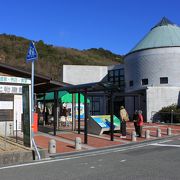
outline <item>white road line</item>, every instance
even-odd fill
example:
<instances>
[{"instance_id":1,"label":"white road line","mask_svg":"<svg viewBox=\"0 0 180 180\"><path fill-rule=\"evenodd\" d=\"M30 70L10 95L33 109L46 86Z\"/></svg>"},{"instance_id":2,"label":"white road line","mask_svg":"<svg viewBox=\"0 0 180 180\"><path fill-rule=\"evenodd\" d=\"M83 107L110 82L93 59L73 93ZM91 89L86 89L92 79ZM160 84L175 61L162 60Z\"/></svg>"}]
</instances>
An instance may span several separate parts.
<instances>
[{"instance_id":1,"label":"white road line","mask_svg":"<svg viewBox=\"0 0 180 180\"><path fill-rule=\"evenodd\" d=\"M151 144L140 144L128 147L121 147L114 149L110 149L102 150L98 152L90 152L79 154L75 156L76 155L70 155L66 157L57 159L46 160L40 161L34 161L36 162L22 164L9 166L4 167L0 167L0 170L6 169L17 168L21 167L32 166L37 165L50 163L64 161L75 159L86 158L84 157L95 156L107 154L118 152L122 152L127 150L131 150L140 148L152 145L153 143ZM162 141L160 142L165 142L170 141L168 140L166 141Z\"/></svg>"},{"instance_id":2,"label":"white road line","mask_svg":"<svg viewBox=\"0 0 180 180\"><path fill-rule=\"evenodd\" d=\"M122 160L119 162L125 162L127 160Z\"/></svg>"},{"instance_id":3,"label":"white road line","mask_svg":"<svg viewBox=\"0 0 180 180\"><path fill-rule=\"evenodd\" d=\"M176 145L168 144L161 144L155 143L150 145L156 146L169 147L176 147L180 148L180 145Z\"/></svg>"},{"instance_id":4,"label":"white road line","mask_svg":"<svg viewBox=\"0 0 180 180\"><path fill-rule=\"evenodd\" d=\"M164 143L174 141L172 140L166 140L159 142L160 143ZM154 144L154 143L153 142L153 144Z\"/></svg>"},{"instance_id":5,"label":"white road line","mask_svg":"<svg viewBox=\"0 0 180 180\"><path fill-rule=\"evenodd\" d=\"M93 169L96 167L92 166L89 168Z\"/></svg>"}]
</instances>

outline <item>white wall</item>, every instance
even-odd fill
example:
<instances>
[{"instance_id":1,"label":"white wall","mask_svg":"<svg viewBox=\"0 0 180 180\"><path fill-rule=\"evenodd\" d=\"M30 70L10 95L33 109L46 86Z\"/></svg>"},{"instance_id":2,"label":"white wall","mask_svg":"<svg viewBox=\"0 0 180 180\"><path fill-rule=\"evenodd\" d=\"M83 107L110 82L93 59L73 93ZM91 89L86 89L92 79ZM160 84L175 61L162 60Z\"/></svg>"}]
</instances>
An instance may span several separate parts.
<instances>
[{"instance_id":1,"label":"white wall","mask_svg":"<svg viewBox=\"0 0 180 180\"><path fill-rule=\"evenodd\" d=\"M146 101L147 103L147 121L151 121L151 117L154 110L156 112L158 111L163 107L170 106L168 105L174 104L178 104L179 98L180 87L148 87L147 91L147 97Z\"/></svg>"},{"instance_id":2,"label":"white wall","mask_svg":"<svg viewBox=\"0 0 180 180\"><path fill-rule=\"evenodd\" d=\"M145 87L150 86L159 86L163 87L170 86L174 87L180 86L180 75L179 71L180 63L180 47L171 47L169 48L160 48L144 50L140 51L130 54L125 57L125 72L126 92L128 92L138 90ZM168 77L168 84L160 84L160 77ZM148 80L148 85L142 85L142 79L146 79L147 78ZM129 85L129 81L133 81L135 85L131 86Z\"/></svg>"},{"instance_id":3,"label":"white wall","mask_svg":"<svg viewBox=\"0 0 180 180\"><path fill-rule=\"evenodd\" d=\"M124 68L124 64L118 64L114 65L108 66L108 70L111 70L120 69Z\"/></svg>"},{"instance_id":4,"label":"white wall","mask_svg":"<svg viewBox=\"0 0 180 180\"><path fill-rule=\"evenodd\" d=\"M108 67L106 66L94 66L76 65L63 65L63 82L73 84L73 85L89 83L95 82L99 82L100 81L107 75L108 71Z\"/></svg>"}]
</instances>

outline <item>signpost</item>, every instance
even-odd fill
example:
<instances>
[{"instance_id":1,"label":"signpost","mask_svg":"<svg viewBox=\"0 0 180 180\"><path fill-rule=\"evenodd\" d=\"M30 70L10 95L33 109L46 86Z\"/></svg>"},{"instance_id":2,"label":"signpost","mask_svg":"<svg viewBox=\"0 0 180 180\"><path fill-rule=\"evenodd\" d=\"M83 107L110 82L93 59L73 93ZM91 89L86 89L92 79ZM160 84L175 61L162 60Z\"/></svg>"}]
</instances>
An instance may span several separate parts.
<instances>
[{"instance_id":1,"label":"signpost","mask_svg":"<svg viewBox=\"0 0 180 180\"><path fill-rule=\"evenodd\" d=\"M29 124L33 125L34 123L34 61L38 59L38 55L37 51L35 47L35 45L33 41L31 41L29 47L26 58L26 62L31 62L32 66L31 81L31 123ZM40 159L40 155L37 149L33 136L32 127L30 127L30 133L31 147L32 149L32 144L33 144L37 153L39 159Z\"/></svg>"},{"instance_id":2,"label":"signpost","mask_svg":"<svg viewBox=\"0 0 180 180\"><path fill-rule=\"evenodd\" d=\"M88 123L88 132L94 134L100 135L104 132L106 131L110 131L111 129L111 115L98 115L96 116L90 116ZM113 132L115 130L119 130L120 128L121 120L114 115L113 116L113 124L112 128Z\"/></svg>"}]
</instances>

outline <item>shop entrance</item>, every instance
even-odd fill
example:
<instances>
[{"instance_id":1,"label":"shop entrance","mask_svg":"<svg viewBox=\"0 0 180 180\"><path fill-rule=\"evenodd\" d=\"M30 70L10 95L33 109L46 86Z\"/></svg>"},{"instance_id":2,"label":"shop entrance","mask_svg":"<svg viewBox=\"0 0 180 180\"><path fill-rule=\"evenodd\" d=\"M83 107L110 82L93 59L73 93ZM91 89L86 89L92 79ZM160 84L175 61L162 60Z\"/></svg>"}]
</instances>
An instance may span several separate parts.
<instances>
[{"instance_id":1,"label":"shop entrance","mask_svg":"<svg viewBox=\"0 0 180 180\"><path fill-rule=\"evenodd\" d=\"M49 133L53 133L54 131L54 125L56 126L56 130L59 131L72 131L74 127L76 129L78 122L78 93L73 94L69 93L66 91L58 91L58 98L55 102L54 96L54 92L46 93L45 96L41 96L37 97L37 101L39 116L39 131L41 131ZM81 125L83 125L84 113L84 98L83 94L80 94L80 113ZM89 104L90 100L88 98L87 103ZM73 119L75 119L74 123ZM57 116L57 121L56 119Z\"/></svg>"}]
</instances>

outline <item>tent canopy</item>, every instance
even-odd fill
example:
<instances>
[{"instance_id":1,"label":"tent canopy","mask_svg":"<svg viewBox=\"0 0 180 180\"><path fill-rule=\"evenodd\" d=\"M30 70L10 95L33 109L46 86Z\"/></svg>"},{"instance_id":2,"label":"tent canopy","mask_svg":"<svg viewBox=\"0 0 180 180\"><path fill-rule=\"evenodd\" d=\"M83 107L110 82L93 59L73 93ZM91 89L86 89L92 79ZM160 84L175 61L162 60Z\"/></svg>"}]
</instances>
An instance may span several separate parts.
<instances>
[{"instance_id":1,"label":"tent canopy","mask_svg":"<svg viewBox=\"0 0 180 180\"><path fill-rule=\"evenodd\" d=\"M58 94L58 99L62 101L60 102L68 103L72 103L72 94L71 94L66 91L59 91ZM49 92L51 93L46 93L45 98L46 101L53 101L54 99L54 92ZM84 103L84 97L81 93L80 95L80 102L83 103ZM76 102L78 102L78 93L75 93L76 98ZM43 99L43 97L37 99L40 101L44 100ZM90 103L90 101L91 100L87 99L87 102Z\"/></svg>"}]
</instances>

